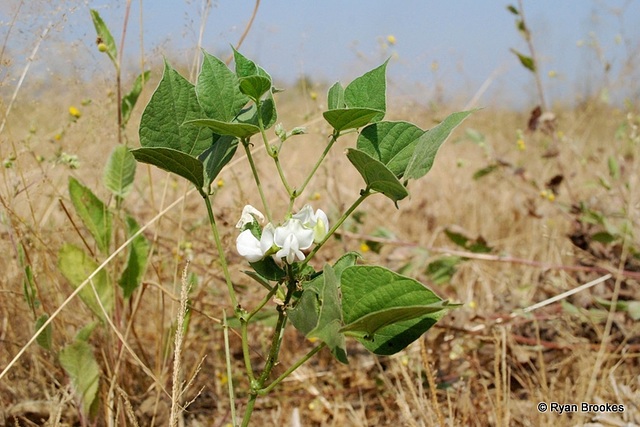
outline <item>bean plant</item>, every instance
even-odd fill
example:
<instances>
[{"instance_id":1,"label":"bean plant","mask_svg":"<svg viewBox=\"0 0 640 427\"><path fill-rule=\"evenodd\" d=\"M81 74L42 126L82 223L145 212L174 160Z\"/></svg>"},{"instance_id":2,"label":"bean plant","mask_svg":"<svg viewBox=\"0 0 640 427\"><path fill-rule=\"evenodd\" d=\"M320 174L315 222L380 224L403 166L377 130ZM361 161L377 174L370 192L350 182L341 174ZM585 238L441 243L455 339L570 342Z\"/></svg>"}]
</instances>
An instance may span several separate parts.
<instances>
[{"instance_id":1,"label":"bean plant","mask_svg":"<svg viewBox=\"0 0 640 427\"><path fill-rule=\"evenodd\" d=\"M389 355L399 352L417 339L455 305L439 297L425 285L380 266L360 264L357 253L347 252L332 263L316 266L312 260L349 216L368 198L379 194L388 198L396 205L408 196L407 183L429 173L439 147L471 111L453 113L433 129L425 130L405 121L383 121L386 111L386 72L387 62L355 79L345 87L338 82L329 89L326 110L322 117L333 128L323 151L300 184L290 182L280 160L283 151L296 148L289 141L305 131L300 127L288 132L279 124L275 99L276 90L270 75L253 61L234 50L235 69L231 69L220 59L203 51L203 63L195 85L184 78L165 60L164 73L142 116L139 131L141 147L130 151L137 161L154 165L191 181L204 201L234 314L240 324L245 373L250 385L242 425L248 425L257 398L267 394L304 362L326 347L339 362L348 363L346 339L354 339L374 354ZM246 274L255 281L262 300L254 306L243 303L235 291L227 261L228 249L222 244L212 201L218 188L215 179L236 154L239 147L244 151L262 204L260 209L247 204L238 215L236 249L251 268ZM355 201L331 224L324 210L299 202L313 176L339 138L356 132L357 144L346 151L347 158L363 178L363 184L355 193ZM273 162L288 197L288 208L284 216L274 217L271 207L274 201L264 190L261 180L267 172L256 167L250 148L255 144L264 144L264 149ZM249 325L270 304L275 304L278 315L264 365L257 367L251 360L249 346ZM272 378L272 371L278 360L285 328L290 324L316 344L312 349L277 378ZM270 145L267 132L273 128L278 144ZM232 393L232 415L236 411Z\"/></svg>"}]
</instances>

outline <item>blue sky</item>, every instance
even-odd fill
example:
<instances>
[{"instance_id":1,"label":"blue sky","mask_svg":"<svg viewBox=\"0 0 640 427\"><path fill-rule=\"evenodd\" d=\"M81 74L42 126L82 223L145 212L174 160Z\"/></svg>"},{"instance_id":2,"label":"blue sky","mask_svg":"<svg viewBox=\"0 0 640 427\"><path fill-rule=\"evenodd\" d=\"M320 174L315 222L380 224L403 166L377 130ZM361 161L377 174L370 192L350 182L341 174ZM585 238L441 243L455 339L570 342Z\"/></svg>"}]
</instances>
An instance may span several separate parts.
<instances>
[{"instance_id":1,"label":"blue sky","mask_svg":"<svg viewBox=\"0 0 640 427\"><path fill-rule=\"evenodd\" d=\"M509 0L459 0L453 1L411 0L394 2L366 0L262 0L253 27L241 49L244 54L259 63L277 79L288 85L302 75L330 83L336 80L347 81L393 56L389 68L390 90L426 105L437 97L437 85L446 98L462 100L470 99L484 82L492 75L490 88L483 94L482 102L527 105L536 100L532 76L517 61L510 48L528 53L526 44L515 28L513 15L506 10ZM532 31L541 69L550 100L568 102L601 86L605 80L604 61L612 64L608 79L613 80L621 73L624 64L631 55L636 62L631 76L625 75L628 82L639 81L640 2L620 0L524 0L524 9L528 25ZM187 62L192 59L202 19L202 0L147 0L142 2L145 56L151 69L159 69L164 54L172 62ZM97 8L118 40L120 36L126 1L91 1L87 3L76 0L66 2L71 11L60 17L65 9L41 3L39 13L32 13L29 7L23 7L22 15L30 13L23 21L33 35L47 18L65 25L59 35L75 46L79 56L86 56L88 62L100 67L108 59L98 53L93 44L95 36L87 8ZM235 44L249 19L255 3L249 0L220 0L214 3L207 20L203 40L203 48L212 53L227 53L229 44ZM140 34L140 1L133 0L125 50L126 72L139 72ZM638 96L638 86L619 88L613 83L612 94L616 100L631 95ZM1 30L5 32L13 10L6 2L0 9ZM396 45L385 44L388 35L396 37ZM558 73L552 78L548 76L549 70ZM431 69L435 61L438 65L438 70Z\"/></svg>"}]
</instances>

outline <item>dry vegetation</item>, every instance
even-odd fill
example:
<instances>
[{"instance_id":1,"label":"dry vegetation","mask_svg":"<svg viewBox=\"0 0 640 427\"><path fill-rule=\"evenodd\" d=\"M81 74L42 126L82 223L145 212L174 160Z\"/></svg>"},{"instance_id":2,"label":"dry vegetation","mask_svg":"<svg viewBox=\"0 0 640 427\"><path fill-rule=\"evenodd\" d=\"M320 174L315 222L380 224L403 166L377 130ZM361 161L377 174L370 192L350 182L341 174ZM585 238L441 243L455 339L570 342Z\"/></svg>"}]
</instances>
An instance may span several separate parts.
<instances>
[{"instance_id":1,"label":"dry vegetation","mask_svg":"<svg viewBox=\"0 0 640 427\"><path fill-rule=\"evenodd\" d=\"M353 341L350 366L339 365L326 350L304 365L268 397L258 399L253 423L259 425L327 425L477 425L640 424L640 324L629 311L612 311L595 300L640 301L640 261L637 257L640 196L638 141L633 139L640 116L637 110L620 111L593 100L573 109L557 111L557 128L551 136L538 131L524 133L525 150L518 148L515 129L526 129L529 114L487 109L472 115L443 147L429 176L409 188L412 194L397 210L385 197L370 198L362 208L361 222L350 222L341 235L318 253L316 268L347 250L359 250L381 224L395 235L385 240L379 253L364 251L364 262L379 263L430 284L426 266L443 255L465 250L454 245L443 232L454 227L494 248L489 255L469 254L448 283L431 286L441 297L464 303L406 350L393 357L374 357ZM68 176L73 175L106 201L108 194L101 184L101 168L116 142L115 103L107 88L76 85L60 93L53 88L39 99L55 99L52 108L21 93L0 137L1 158L15 157L0 179L1 212L0 368L4 368L32 336L36 317L29 307L22 290L26 264L32 267L39 301L35 314L53 313L73 290L57 270L57 251L65 241L81 246L85 233L70 207L67 191ZM184 413L185 425L225 425L229 418L222 329L218 326L224 309L231 311L204 207L195 193L188 193L184 200L150 226L144 235L155 244L144 283L128 303L118 305L113 321L137 355L169 391L172 378L172 332L179 304L180 278L187 259L198 281L190 293L192 312L182 351L183 378L192 379L181 402L192 402ZM33 344L0 382L0 422L9 425L76 425L79 417L68 381L54 354L93 318L81 301L73 300L53 321L53 353ZM105 417L110 384L117 390L112 406L119 424L166 425L172 402L124 348L111 327L97 328L90 339L102 371L98 413ZM246 262L234 252L235 224L244 204L259 205L244 157L239 150L231 166L223 171L224 185L213 204L243 306L254 307L263 290L241 273ZM278 97L285 128L308 122L308 135L294 140L283 161L292 183L301 177L324 146L329 129L319 120L320 102L294 89ZM362 180L341 153L350 140L336 147L309 188L309 199L335 216L353 201ZM139 164L134 192L124 206L143 225L190 189L185 183L160 171ZM607 245L590 238L603 227L578 221L580 201L621 228L625 222L634 233ZM422 109L394 98L389 107L390 119L408 120L427 129L446 116L445 112ZM624 404L624 413L538 413L537 402L578 403L583 402ZM278 374L312 347L296 330L287 331ZM525 314L521 310L609 273L613 277L586 290ZM257 366L265 353L269 319L252 327L252 359ZM274 199L282 196L276 175L264 174L266 192ZM81 167L73 170L55 160L60 152L78 155ZM557 174L564 176L552 200L540 194ZM232 358L242 373L240 339L231 335ZM241 376L234 377L240 405L246 398L247 383ZM501 166L481 179L472 179L474 172L493 163ZM274 165L257 149L259 170L271 171ZM618 180L610 176L607 159L611 157L621 166ZM140 105L127 132L132 145L138 144L135 131ZM469 128L485 136L483 146L467 138ZM67 108L73 103L83 115L71 122ZM77 102L92 93L93 103L81 107ZM118 258L106 268L117 270L125 260ZM18 244L25 246L25 260L19 261ZM284 196L279 210L287 209Z\"/></svg>"}]
</instances>

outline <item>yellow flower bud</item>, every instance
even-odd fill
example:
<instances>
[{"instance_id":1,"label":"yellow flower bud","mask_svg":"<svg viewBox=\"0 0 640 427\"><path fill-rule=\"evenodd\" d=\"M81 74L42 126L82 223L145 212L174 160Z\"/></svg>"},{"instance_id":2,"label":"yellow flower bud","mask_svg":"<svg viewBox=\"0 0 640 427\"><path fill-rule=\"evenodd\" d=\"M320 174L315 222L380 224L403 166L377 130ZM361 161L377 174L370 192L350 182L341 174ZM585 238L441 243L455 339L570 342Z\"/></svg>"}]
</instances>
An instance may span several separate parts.
<instances>
[{"instance_id":1,"label":"yellow flower bud","mask_svg":"<svg viewBox=\"0 0 640 427\"><path fill-rule=\"evenodd\" d=\"M396 39L394 35L388 35L387 38L387 40L390 45L394 45L396 43Z\"/></svg>"},{"instance_id":2,"label":"yellow flower bud","mask_svg":"<svg viewBox=\"0 0 640 427\"><path fill-rule=\"evenodd\" d=\"M70 106L69 109L70 116L71 115L76 118L80 118L81 116L81 114L79 110L73 106Z\"/></svg>"}]
</instances>

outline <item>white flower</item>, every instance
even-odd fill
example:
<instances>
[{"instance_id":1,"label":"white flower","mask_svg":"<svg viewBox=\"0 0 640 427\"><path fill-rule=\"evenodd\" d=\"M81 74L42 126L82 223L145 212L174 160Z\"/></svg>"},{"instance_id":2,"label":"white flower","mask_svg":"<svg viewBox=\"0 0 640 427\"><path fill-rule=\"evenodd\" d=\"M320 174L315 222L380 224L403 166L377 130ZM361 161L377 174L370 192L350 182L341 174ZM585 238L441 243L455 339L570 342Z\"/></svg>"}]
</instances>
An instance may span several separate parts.
<instances>
[{"instance_id":1,"label":"white flower","mask_svg":"<svg viewBox=\"0 0 640 427\"><path fill-rule=\"evenodd\" d=\"M296 258L301 261L305 259L302 250L308 249L313 243L314 237L314 233L313 229L304 226L302 222L296 218L291 218L281 226L275 229L274 242L277 246L281 248L276 254L276 258L285 258L290 265Z\"/></svg>"},{"instance_id":2,"label":"white flower","mask_svg":"<svg viewBox=\"0 0 640 427\"><path fill-rule=\"evenodd\" d=\"M237 237L236 244L237 249L238 253L250 262L255 262L260 260L264 257L264 253L261 249L260 241L251 233L251 230L245 230Z\"/></svg>"},{"instance_id":3,"label":"white flower","mask_svg":"<svg viewBox=\"0 0 640 427\"><path fill-rule=\"evenodd\" d=\"M237 237L236 244L238 253L250 262L257 262L264 258L268 251L272 248L274 241L275 227L269 222L262 231L262 235L259 241L251 232L251 230L245 230Z\"/></svg>"},{"instance_id":4,"label":"white flower","mask_svg":"<svg viewBox=\"0 0 640 427\"><path fill-rule=\"evenodd\" d=\"M241 229L247 224L254 222L256 218L261 222L263 222L264 218L263 214L251 205L245 205L242 212L241 217L237 224L236 223L236 228Z\"/></svg>"},{"instance_id":5,"label":"white flower","mask_svg":"<svg viewBox=\"0 0 640 427\"><path fill-rule=\"evenodd\" d=\"M314 242L318 243L326 236L329 226L327 215L319 208L314 214L312 207L307 204L296 214L291 217L300 220L305 227L313 229L314 233Z\"/></svg>"}]
</instances>

